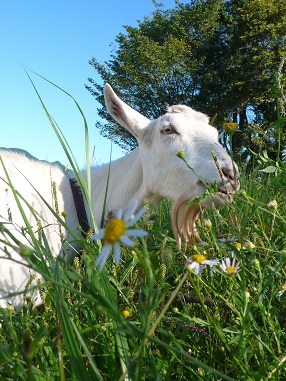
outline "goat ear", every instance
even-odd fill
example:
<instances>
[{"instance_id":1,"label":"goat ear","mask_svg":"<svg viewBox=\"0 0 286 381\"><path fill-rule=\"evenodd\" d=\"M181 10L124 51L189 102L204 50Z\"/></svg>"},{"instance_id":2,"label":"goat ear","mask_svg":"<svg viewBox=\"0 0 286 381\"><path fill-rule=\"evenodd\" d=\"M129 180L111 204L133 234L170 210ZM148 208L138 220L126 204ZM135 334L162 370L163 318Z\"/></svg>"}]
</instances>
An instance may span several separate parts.
<instances>
[{"instance_id":1,"label":"goat ear","mask_svg":"<svg viewBox=\"0 0 286 381\"><path fill-rule=\"evenodd\" d=\"M138 139L142 136L143 130L150 122L150 120L129 106L118 97L115 93L112 88L109 84L105 84L104 93L106 107L111 116L120 124L127 129Z\"/></svg>"}]
</instances>

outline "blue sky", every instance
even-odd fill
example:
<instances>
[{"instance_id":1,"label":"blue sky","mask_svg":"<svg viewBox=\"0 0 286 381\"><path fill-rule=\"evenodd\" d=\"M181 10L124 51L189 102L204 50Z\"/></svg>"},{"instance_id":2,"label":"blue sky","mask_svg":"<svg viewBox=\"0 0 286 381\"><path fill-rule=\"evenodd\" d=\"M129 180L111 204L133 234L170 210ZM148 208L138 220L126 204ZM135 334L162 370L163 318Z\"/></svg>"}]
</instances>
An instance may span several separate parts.
<instances>
[{"instance_id":1,"label":"blue sky","mask_svg":"<svg viewBox=\"0 0 286 381\"><path fill-rule=\"evenodd\" d=\"M117 34L124 31L123 25L137 26L137 20L143 20L144 16L149 16L155 8L151 0L112 0L108 1L90 0L60 0L41 1L31 0L11 0L0 2L0 48L1 54L0 69L0 124L1 136L0 147L25 149L37 158L52 161L59 160L64 165L68 163L65 155L47 119L34 90L23 68L25 66L46 78L74 96L80 105L88 121L91 151L95 147L95 162L100 163L109 161L111 142L102 137L94 126L97 119L97 110L99 106L84 87L89 77L100 80L88 62L93 56L102 61L109 60L113 43ZM78 111L70 98L35 75L30 74L48 110L63 132L80 166L85 166L84 125ZM113 145L111 158L115 159L124 155L121 149ZM174 8L175 0L161 0L166 8Z\"/></svg>"}]
</instances>

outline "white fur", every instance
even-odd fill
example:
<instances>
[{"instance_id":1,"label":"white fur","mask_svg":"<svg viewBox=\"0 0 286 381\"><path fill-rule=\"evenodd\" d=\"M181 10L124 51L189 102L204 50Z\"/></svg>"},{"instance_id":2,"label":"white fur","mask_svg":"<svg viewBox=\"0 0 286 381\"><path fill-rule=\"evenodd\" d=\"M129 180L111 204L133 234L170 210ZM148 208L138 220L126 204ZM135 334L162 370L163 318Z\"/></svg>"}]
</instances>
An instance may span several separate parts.
<instances>
[{"instance_id":1,"label":"white fur","mask_svg":"<svg viewBox=\"0 0 286 381\"><path fill-rule=\"evenodd\" d=\"M107 83L105 87L105 98L107 109L113 118L132 133L138 140L139 146L128 155L111 163L111 169L106 211L115 211L120 208L126 209L136 200L142 202L144 198L155 204L165 197L173 201L172 220L179 247L182 235L188 242L193 232L194 219L199 210L188 207L187 202L203 194L205 190L205 183L217 183L222 192L223 197L230 199L237 185L234 175L236 171L230 158L217 141L217 130L208 124L208 118L186 106L179 105L170 107L165 115L153 121L149 120L120 100ZM78 223L68 178L59 166L30 159L21 154L2 150L0 154L13 185L19 193L37 212L54 256L59 254L62 246L58 222L38 195L37 191L49 204L54 207L54 199L50 182L55 182L57 189L57 197L59 212L67 211L67 223L72 230L77 232ZM30 273L23 259L10 246L0 252L0 306L4 307L7 301L19 309L23 301L22 294L6 297L9 293L23 290L29 279ZM10 230L21 243L28 243L20 228L25 225L11 189L7 183L7 178L0 164L0 246L4 247L3 241L12 241L1 229L1 224ZM91 169L91 204L95 220L100 223L107 180L108 164ZM23 208L29 217L29 221L35 232L38 228L36 219L22 200ZM224 184L210 152L214 151L223 173ZM211 199L217 207L223 206L224 202L219 196ZM181 151L185 152L185 157L192 170L176 155ZM7 249L14 259L23 263L19 264L7 258ZM204 200L201 206L210 207L210 200ZM39 294L34 294L35 304L40 302ZM17 244L12 242L16 250Z\"/></svg>"}]
</instances>

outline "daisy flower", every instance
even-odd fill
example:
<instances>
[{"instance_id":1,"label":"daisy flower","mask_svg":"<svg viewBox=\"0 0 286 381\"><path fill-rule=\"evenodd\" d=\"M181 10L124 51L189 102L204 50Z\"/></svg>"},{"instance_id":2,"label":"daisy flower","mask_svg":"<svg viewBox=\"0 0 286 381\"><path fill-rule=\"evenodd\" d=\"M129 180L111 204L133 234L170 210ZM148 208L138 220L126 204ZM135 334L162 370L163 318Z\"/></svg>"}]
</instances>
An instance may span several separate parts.
<instances>
[{"instance_id":1,"label":"daisy flower","mask_svg":"<svg viewBox=\"0 0 286 381\"><path fill-rule=\"evenodd\" d=\"M286 283L283 285L282 285L281 289L278 293L278 297L281 297L284 293L286 290Z\"/></svg>"},{"instance_id":2,"label":"daisy flower","mask_svg":"<svg viewBox=\"0 0 286 381\"><path fill-rule=\"evenodd\" d=\"M193 272L196 274L201 274L205 267L208 266L215 266L219 264L219 262L217 259L211 260L207 260L205 255L201 254L194 254L189 258L185 256L184 256L187 262L186 267L189 271Z\"/></svg>"},{"instance_id":3,"label":"daisy flower","mask_svg":"<svg viewBox=\"0 0 286 381\"><path fill-rule=\"evenodd\" d=\"M275 200L271 200L267 205L268 209L269 208L277 209L278 205L277 201L274 199Z\"/></svg>"},{"instance_id":4,"label":"daisy flower","mask_svg":"<svg viewBox=\"0 0 286 381\"><path fill-rule=\"evenodd\" d=\"M239 271L239 263L235 261L237 260L234 258L231 259L231 258L228 257L224 260L221 261L223 262L219 265L221 269L226 275L231 276L236 275Z\"/></svg>"},{"instance_id":5,"label":"daisy flower","mask_svg":"<svg viewBox=\"0 0 286 381\"><path fill-rule=\"evenodd\" d=\"M118 210L115 214L115 218L111 220L106 224L105 228L99 230L98 234L93 235L93 240L103 240L103 246L102 250L96 260L95 264L101 272L107 260L107 259L113 249L115 261L117 265L120 261L120 257L121 253L120 248L120 243L132 248L136 244L127 236L136 237L142 237L147 235L147 232L143 230L131 229L127 229L134 224L141 218L145 211L145 207L141 208L140 211L135 214L134 215L138 202L134 202L124 217L122 209Z\"/></svg>"},{"instance_id":6,"label":"daisy flower","mask_svg":"<svg viewBox=\"0 0 286 381\"><path fill-rule=\"evenodd\" d=\"M242 249L240 248L244 248L243 247L240 242L236 242L234 245L236 249L240 251Z\"/></svg>"}]
</instances>

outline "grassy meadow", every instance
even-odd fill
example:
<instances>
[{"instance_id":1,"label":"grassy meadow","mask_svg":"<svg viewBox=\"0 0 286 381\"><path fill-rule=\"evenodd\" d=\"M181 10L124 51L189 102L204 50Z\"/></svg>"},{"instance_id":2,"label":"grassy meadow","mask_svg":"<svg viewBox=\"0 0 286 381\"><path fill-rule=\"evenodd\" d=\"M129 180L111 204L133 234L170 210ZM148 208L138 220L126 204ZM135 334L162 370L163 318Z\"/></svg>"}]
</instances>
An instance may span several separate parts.
<instances>
[{"instance_id":1,"label":"grassy meadow","mask_svg":"<svg viewBox=\"0 0 286 381\"><path fill-rule=\"evenodd\" d=\"M0 380L71 381L108 380L112 381L189 380L286 380L286 166L282 161L274 162L263 154L255 157L255 164L241 164L241 190L235 195L234 202L219 210L205 210L202 219L197 221L197 229L203 243L195 242L184 251L178 249L171 227L169 201L163 201L156 209L146 205L146 212L135 228L147 230L148 236L136 238L136 245L132 248L122 245L120 263L116 265L112 254L100 274L95 266L95 261L101 249L100 241L93 243L90 236L83 243L83 252L68 265L64 258L52 258L43 236L36 249L24 254L31 267L43 275L45 282L38 285L44 303L34 309L27 294L24 308L18 313L12 307L0 310ZM199 258L220 261L217 266L207 266L198 274L191 270L188 258Z\"/></svg>"},{"instance_id":2,"label":"grassy meadow","mask_svg":"<svg viewBox=\"0 0 286 381\"><path fill-rule=\"evenodd\" d=\"M174 239L170 222L168 202L164 202L155 209L148 208L137 228L148 230L148 236L139 240L134 248L122 247L121 264L115 265L112 255L100 274L93 264L101 248L87 241L82 254L69 266L61 259L53 260L45 246L41 243L42 253L35 252L28 257L32 268L40 270L47 282L40 286L44 304L34 309L27 296L23 310L17 313L11 308L0 311L0 380L241 380L286 380L286 335L286 278L285 273L286 249L286 171L282 161L275 172L269 173L260 172L266 167L242 168L241 188L232 204L219 211L213 210L204 212L204 218L196 224L204 244L191 246L184 252L178 250ZM218 266L205 269L198 275L189 270L184 255L190 257L195 254L203 254L209 259L223 260L234 255L239 269L230 275ZM48 271L41 263L46 258L54 265Z\"/></svg>"}]
</instances>

